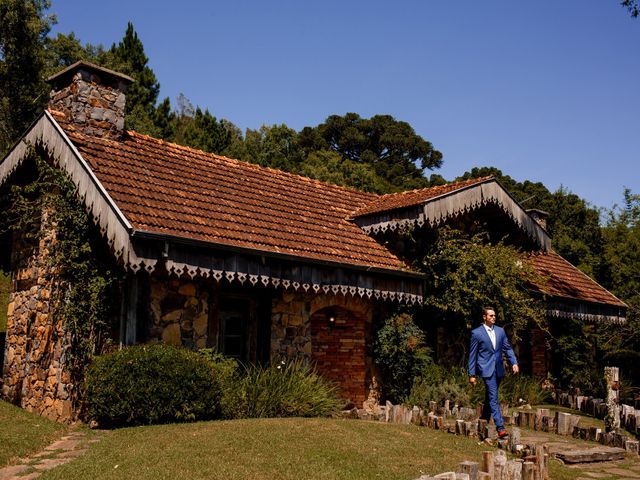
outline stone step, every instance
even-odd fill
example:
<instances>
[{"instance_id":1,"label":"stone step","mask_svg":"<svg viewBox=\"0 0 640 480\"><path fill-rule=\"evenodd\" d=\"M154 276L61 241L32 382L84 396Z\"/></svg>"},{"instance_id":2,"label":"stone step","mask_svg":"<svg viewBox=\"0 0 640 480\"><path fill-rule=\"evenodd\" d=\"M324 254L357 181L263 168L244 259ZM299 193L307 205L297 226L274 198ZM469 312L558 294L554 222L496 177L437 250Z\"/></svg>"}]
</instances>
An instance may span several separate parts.
<instances>
[{"instance_id":1,"label":"stone step","mask_svg":"<svg viewBox=\"0 0 640 480\"><path fill-rule=\"evenodd\" d=\"M550 453L559 459L566 463L579 463L602 462L624 459L626 452L623 448L599 446L597 447L554 451L554 449L550 449Z\"/></svg>"}]
</instances>

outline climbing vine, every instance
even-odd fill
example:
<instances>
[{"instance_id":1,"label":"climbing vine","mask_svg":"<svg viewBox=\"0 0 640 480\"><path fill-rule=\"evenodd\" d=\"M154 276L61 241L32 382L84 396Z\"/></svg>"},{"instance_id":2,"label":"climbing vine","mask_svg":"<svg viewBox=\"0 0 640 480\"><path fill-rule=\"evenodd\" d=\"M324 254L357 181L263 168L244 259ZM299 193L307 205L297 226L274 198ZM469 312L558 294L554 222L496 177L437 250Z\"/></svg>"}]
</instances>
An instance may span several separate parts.
<instances>
[{"instance_id":1,"label":"climbing vine","mask_svg":"<svg viewBox=\"0 0 640 480\"><path fill-rule=\"evenodd\" d=\"M106 246L77 197L76 189L64 172L49 165L33 148L25 175L31 178L21 184L13 185L8 195L8 208L2 219L2 224L16 232L22 247L37 248L47 253L44 258L45 279L52 285L50 307L53 318L61 319L65 340L65 364L76 387L82 383L84 367L92 356L105 350L112 341L112 333L118 286L116 265ZM77 391L71 397L77 399Z\"/></svg>"}]
</instances>

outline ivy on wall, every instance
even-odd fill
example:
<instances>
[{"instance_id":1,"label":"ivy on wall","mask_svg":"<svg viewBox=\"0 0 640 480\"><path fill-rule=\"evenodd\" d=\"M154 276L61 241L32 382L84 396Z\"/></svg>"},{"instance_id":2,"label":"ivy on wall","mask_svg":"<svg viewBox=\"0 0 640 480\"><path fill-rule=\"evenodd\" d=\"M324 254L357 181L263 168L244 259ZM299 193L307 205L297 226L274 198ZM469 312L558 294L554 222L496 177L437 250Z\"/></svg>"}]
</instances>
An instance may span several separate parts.
<instances>
[{"instance_id":1,"label":"ivy on wall","mask_svg":"<svg viewBox=\"0 0 640 480\"><path fill-rule=\"evenodd\" d=\"M75 187L62 171L49 165L36 150L32 149L27 169L32 180L12 186L7 198L9 207L3 216L1 228L14 230L17 240L14 248L40 249L45 251L43 269L51 287L51 318L61 320L65 338L65 363L75 385L82 385L84 368L93 355L104 352L113 342L115 321L119 297L118 268L108 250L106 243L93 224L77 196Z\"/></svg>"}]
</instances>

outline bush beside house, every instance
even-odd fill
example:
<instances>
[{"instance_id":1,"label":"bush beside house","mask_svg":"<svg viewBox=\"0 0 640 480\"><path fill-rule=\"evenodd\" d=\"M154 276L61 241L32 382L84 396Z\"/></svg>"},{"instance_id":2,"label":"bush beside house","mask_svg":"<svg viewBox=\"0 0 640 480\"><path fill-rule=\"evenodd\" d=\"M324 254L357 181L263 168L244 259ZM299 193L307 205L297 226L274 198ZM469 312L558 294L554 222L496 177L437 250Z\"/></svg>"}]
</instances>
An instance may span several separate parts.
<instances>
[{"instance_id":1,"label":"bush beside house","mask_svg":"<svg viewBox=\"0 0 640 480\"><path fill-rule=\"evenodd\" d=\"M104 426L118 426L225 418L313 417L328 416L338 411L342 405L337 395L337 389L303 362L297 361L268 366L251 365L241 366L234 361L210 350L196 352L183 348L159 344L133 346L113 353L97 357L86 373L87 417Z\"/></svg>"}]
</instances>

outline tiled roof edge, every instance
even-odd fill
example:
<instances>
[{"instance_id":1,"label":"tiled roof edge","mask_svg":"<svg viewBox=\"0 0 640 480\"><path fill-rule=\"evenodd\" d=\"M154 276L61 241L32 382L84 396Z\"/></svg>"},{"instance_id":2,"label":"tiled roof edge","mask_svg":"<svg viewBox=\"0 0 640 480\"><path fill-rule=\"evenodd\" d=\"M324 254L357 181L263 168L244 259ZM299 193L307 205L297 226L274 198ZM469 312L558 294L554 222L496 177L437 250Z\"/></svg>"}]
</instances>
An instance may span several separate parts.
<instances>
[{"instance_id":1,"label":"tiled roof edge","mask_svg":"<svg viewBox=\"0 0 640 480\"><path fill-rule=\"evenodd\" d=\"M628 304L627 304L607 289L601 285L594 279L588 275L572 264L561 255L551 249L547 252L537 254L553 255L559 258L560 260L568 265L582 276L586 278L593 283L603 290L607 292L614 299L620 303L617 306L624 308L629 308ZM544 292L551 296L562 298L566 298L582 302L587 302L597 304L606 305L610 306L615 304L587 300L566 295L564 296L557 295Z\"/></svg>"},{"instance_id":2,"label":"tiled roof edge","mask_svg":"<svg viewBox=\"0 0 640 480\"><path fill-rule=\"evenodd\" d=\"M428 202L440 199L450 195L455 194L483 183L493 180L498 181L492 176L478 177L475 182L469 183L469 180L457 182L451 182L441 186L451 186L459 183L464 185L454 189L423 200L418 200L414 203L402 206L391 207L387 209L383 208L369 212L366 211L373 206L376 202L381 202L390 197L403 195L407 195L441 187L436 186L410 190L387 194L380 196L350 215L349 219L354 219L386 212L392 212L424 204ZM363 210L366 213L358 213Z\"/></svg>"}]
</instances>

